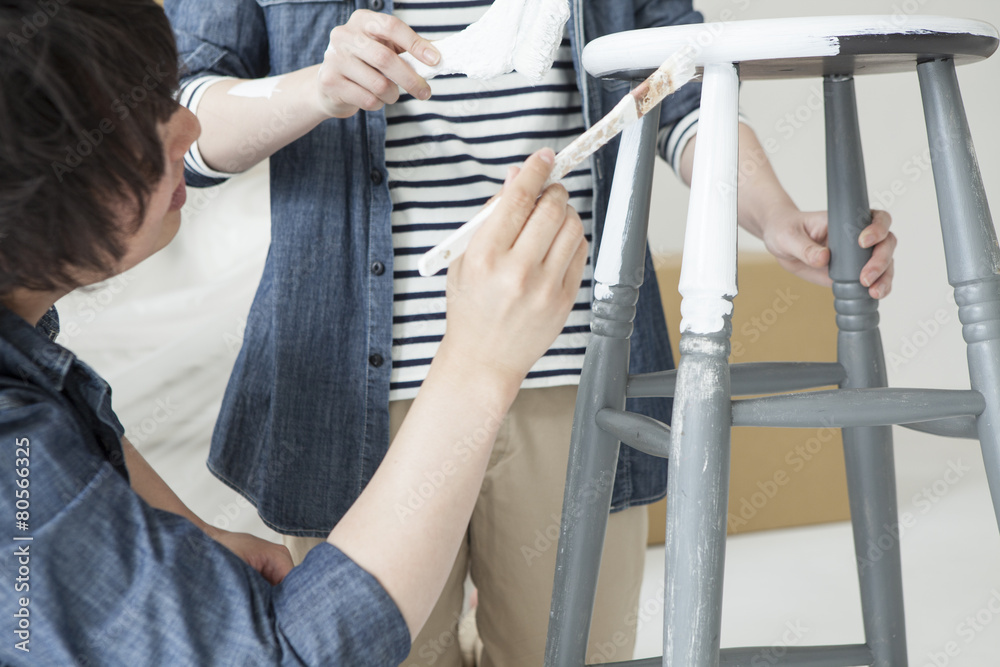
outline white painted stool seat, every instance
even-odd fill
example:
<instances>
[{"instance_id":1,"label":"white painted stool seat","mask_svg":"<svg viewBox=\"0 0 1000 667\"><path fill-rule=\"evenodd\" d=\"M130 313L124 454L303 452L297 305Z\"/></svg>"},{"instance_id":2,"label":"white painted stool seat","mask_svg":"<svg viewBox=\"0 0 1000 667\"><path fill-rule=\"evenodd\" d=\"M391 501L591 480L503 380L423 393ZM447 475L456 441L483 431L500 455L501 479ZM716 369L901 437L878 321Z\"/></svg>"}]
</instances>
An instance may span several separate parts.
<instances>
[{"instance_id":1,"label":"white painted stool seat","mask_svg":"<svg viewBox=\"0 0 1000 667\"><path fill-rule=\"evenodd\" d=\"M588 73L597 78L643 78L658 67L668 56L687 45L695 46L698 69L710 64L740 63L740 80L823 76L827 74L863 74L913 71L918 60L943 55L953 56L959 65L986 59L997 49L998 31L991 25L981 21L934 16L864 15L799 18L765 19L675 26L637 30L605 36L591 42L584 50L583 63Z\"/></svg>"}]
</instances>

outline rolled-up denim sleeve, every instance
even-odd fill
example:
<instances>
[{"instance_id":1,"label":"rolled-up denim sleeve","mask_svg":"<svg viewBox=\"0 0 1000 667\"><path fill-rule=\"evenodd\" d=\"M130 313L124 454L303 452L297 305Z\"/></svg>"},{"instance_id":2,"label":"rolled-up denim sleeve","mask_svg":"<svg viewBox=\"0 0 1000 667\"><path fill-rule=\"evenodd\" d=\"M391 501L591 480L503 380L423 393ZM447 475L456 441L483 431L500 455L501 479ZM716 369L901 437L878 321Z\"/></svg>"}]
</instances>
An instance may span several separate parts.
<instances>
[{"instance_id":1,"label":"rolled-up denim sleeve","mask_svg":"<svg viewBox=\"0 0 1000 667\"><path fill-rule=\"evenodd\" d=\"M136 495L98 446L80 434L79 423L64 407L43 401L0 412L0 442L26 441L30 451L31 520L26 542L30 588L18 594L29 599L31 655L19 652L10 641L0 645L0 664L146 665L344 665L382 667L402 662L411 646L408 629L394 602L373 577L330 544L321 545L278 586L272 586L250 567L182 517L150 507ZM7 466L0 482L0 512L14 517L17 477ZM0 615L13 619L19 604L15 596L0 596ZM7 549L3 561L7 581L14 581L20 566Z\"/></svg>"},{"instance_id":2,"label":"rolled-up denim sleeve","mask_svg":"<svg viewBox=\"0 0 1000 667\"><path fill-rule=\"evenodd\" d=\"M209 75L247 79L255 79L267 76L270 70L270 55L267 28L262 8L253 0L165 0L164 8L173 28L179 52L182 90L191 82ZM186 183L194 187L206 187L219 184L226 179L222 174L210 176L186 166Z\"/></svg>"},{"instance_id":3,"label":"rolled-up denim sleeve","mask_svg":"<svg viewBox=\"0 0 1000 667\"><path fill-rule=\"evenodd\" d=\"M397 665L405 659L410 649L409 631L396 605L378 582L333 545L324 542L311 550L301 565L294 569L275 591L273 604L281 633L307 665Z\"/></svg>"}]
</instances>

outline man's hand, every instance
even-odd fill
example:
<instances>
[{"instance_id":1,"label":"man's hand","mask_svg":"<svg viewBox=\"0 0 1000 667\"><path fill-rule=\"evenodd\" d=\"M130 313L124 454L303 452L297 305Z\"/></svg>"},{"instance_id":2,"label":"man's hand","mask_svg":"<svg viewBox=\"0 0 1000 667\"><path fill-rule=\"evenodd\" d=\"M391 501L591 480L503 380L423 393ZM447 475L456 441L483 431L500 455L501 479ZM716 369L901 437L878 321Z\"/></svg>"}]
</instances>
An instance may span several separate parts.
<instances>
[{"instance_id":1,"label":"man's hand","mask_svg":"<svg viewBox=\"0 0 1000 667\"><path fill-rule=\"evenodd\" d=\"M211 537L234 553L241 559L256 570L273 585L279 584L293 567L293 562L287 548L281 545L270 542L246 533L237 533L215 528L206 531Z\"/></svg>"},{"instance_id":2,"label":"man's hand","mask_svg":"<svg viewBox=\"0 0 1000 667\"><path fill-rule=\"evenodd\" d=\"M577 295L588 249L579 215L568 203L569 195L561 185L550 186L543 194L541 189L552 168L554 155L550 149L544 149L530 157L520 171L514 170L509 175L496 210L474 237L466 253L449 267L447 290L447 332L441 349L448 355L459 355L464 363L487 368L506 386L518 386L537 359L545 352L562 329Z\"/></svg>"},{"instance_id":3,"label":"man's hand","mask_svg":"<svg viewBox=\"0 0 1000 667\"><path fill-rule=\"evenodd\" d=\"M813 283L829 286L832 282L829 276L830 251L827 245L828 223L827 211L803 212L789 208L785 213L771 217L763 227L761 236L767 248L785 269ZM889 231L892 220L888 211L872 211L872 223L860 234L859 245L863 248L873 248L872 257L863 269L860 278L863 285L869 288L870 297L880 299L890 294L894 274L893 255L897 242L895 235Z\"/></svg>"},{"instance_id":4,"label":"man's hand","mask_svg":"<svg viewBox=\"0 0 1000 667\"><path fill-rule=\"evenodd\" d=\"M399 100L399 86L418 99L425 100L430 98L431 90L427 82L399 57L400 53L407 52L428 65L436 65L441 56L428 40L422 38L396 17L367 10L358 10L352 14L348 22L333 29L330 34L330 43L318 73L319 103L323 110L332 117L343 118L351 116L359 110L374 111Z\"/></svg>"}]
</instances>

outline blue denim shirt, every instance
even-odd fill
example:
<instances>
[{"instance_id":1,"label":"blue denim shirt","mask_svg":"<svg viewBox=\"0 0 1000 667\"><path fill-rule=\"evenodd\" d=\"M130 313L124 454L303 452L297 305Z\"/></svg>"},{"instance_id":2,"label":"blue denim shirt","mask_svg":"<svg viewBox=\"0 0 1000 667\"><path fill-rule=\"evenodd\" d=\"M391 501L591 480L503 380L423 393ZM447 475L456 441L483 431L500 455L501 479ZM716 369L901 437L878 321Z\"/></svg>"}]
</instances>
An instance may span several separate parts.
<instances>
[{"instance_id":1,"label":"blue denim shirt","mask_svg":"<svg viewBox=\"0 0 1000 667\"><path fill-rule=\"evenodd\" d=\"M276 587L271 585L249 566L182 517L150 507L131 490L120 442L123 430L112 410L108 385L73 354L53 342L58 322L53 309L37 329L0 305L0 433L4 462L0 469L0 511L7 534L0 560L0 575L9 589L0 596L0 615L4 620L4 639L0 644L0 664L16 666L200 665L245 667L251 665L396 665L404 659L410 648L409 630L394 603L377 581L329 543L316 549Z\"/></svg>"},{"instance_id":2,"label":"blue denim shirt","mask_svg":"<svg viewBox=\"0 0 1000 667\"><path fill-rule=\"evenodd\" d=\"M254 503L264 521L281 533L319 537L331 529L367 484L388 448L393 294L391 204L384 163L386 118L381 110L325 122L271 157L272 242L260 285L248 318L244 341L231 378L214 435L209 468ZM322 62L332 28L345 22L356 9L369 8L364 0L166 0L165 7L175 29L187 80L204 73L247 78L280 75ZM602 118L627 91L624 83L601 83L581 73L580 58L585 41L623 30L702 21L689 0L571 0L570 34L587 124ZM673 366L655 273L648 253L632 343L631 373L668 369ZM656 500L665 492L667 463L622 446L613 497L613 510ZM618 145L616 141L593 158L595 238L600 239ZM699 105L700 87L692 84L671 97L662 105L662 125L672 125ZM629 408L669 422L669 401L645 398ZM219 183L189 172L187 183L197 187ZM240 151L253 154L256 138L248 136ZM382 12L392 12L392 0L384 0Z\"/></svg>"}]
</instances>

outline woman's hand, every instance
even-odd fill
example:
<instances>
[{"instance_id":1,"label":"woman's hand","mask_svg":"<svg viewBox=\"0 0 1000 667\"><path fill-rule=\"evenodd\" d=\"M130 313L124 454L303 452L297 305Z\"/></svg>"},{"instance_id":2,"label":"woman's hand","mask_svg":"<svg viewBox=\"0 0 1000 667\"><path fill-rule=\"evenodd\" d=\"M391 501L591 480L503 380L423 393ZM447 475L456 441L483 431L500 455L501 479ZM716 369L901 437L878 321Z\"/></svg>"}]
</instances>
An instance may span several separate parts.
<instances>
[{"instance_id":1,"label":"woman's hand","mask_svg":"<svg viewBox=\"0 0 1000 667\"><path fill-rule=\"evenodd\" d=\"M427 82L399 57L400 53L407 52L428 65L436 65L441 56L428 40L421 37L399 19L392 16L366 10L358 10L352 14L348 22L333 29L330 34L330 42L318 74L318 97L321 108L331 117L344 118L351 116L359 110L374 111L399 100L399 86L418 99L425 100L430 98L431 90Z\"/></svg>"},{"instance_id":2,"label":"woman's hand","mask_svg":"<svg viewBox=\"0 0 1000 667\"><path fill-rule=\"evenodd\" d=\"M738 223L756 237L761 238L782 267L808 281L825 286L833 284L829 274L830 252L828 245L828 212L801 212L777 179L766 152L750 126L739 123L739 150L741 163L757 165L755 169L743 171L740 176L738 194ZM896 238L889 230L892 218L886 211L872 211L872 223L860 233L859 244L861 248L873 248L873 254L861 272L860 279L872 298L879 299L890 294L894 270L892 257L897 243ZM685 181L690 184L693 173L696 139L688 143L682 154L680 171Z\"/></svg>"},{"instance_id":3,"label":"woman's hand","mask_svg":"<svg viewBox=\"0 0 1000 667\"><path fill-rule=\"evenodd\" d=\"M827 244L828 234L828 217L826 211L806 212L790 209L784 213L768 218L761 235L767 248L785 269L813 283L828 286L832 284L829 274L830 252ZM887 211L872 210L872 223L859 236L859 245L863 248L873 248L872 256L861 272L861 283L869 288L870 297L880 299L890 294L894 274L893 255L897 242L895 235L889 231L892 220Z\"/></svg>"}]
</instances>

